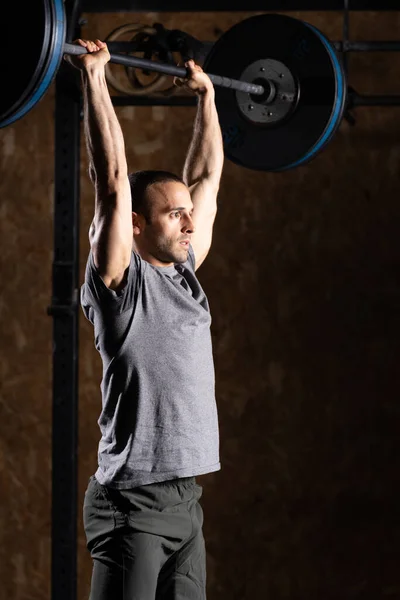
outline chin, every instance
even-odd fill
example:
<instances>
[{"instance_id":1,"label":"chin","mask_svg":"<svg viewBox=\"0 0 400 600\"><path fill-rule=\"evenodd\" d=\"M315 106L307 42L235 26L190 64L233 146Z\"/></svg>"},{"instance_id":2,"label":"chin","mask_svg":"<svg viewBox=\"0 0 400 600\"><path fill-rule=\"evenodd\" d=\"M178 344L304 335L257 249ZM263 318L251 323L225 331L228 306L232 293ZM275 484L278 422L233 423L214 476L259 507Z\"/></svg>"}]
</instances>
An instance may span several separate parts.
<instances>
[{"instance_id":1,"label":"chin","mask_svg":"<svg viewBox=\"0 0 400 600\"><path fill-rule=\"evenodd\" d=\"M179 253L179 258L175 261L181 263L188 261L189 252L189 249L184 249L180 252Z\"/></svg>"},{"instance_id":2,"label":"chin","mask_svg":"<svg viewBox=\"0 0 400 600\"><path fill-rule=\"evenodd\" d=\"M174 259L174 263L178 264L182 264L186 262L187 260L187 256L183 257L176 258Z\"/></svg>"},{"instance_id":3,"label":"chin","mask_svg":"<svg viewBox=\"0 0 400 600\"><path fill-rule=\"evenodd\" d=\"M173 263L182 264L188 260L188 256L189 250L181 247L176 248L176 247L171 245L168 247L160 248L156 249L159 250L153 254L155 257L162 262L167 263Z\"/></svg>"},{"instance_id":4,"label":"chin","mask_svg":"<svg viewBox=\"0 0 400 600\"><path fill-rule=\"evenodd\" d=\"M166 264L169 263L181 264L187 261L188 255L189 254L185 251L181 252L171 253L166 253L154 255L159 261Z\"/></svg>"}]
</instances>

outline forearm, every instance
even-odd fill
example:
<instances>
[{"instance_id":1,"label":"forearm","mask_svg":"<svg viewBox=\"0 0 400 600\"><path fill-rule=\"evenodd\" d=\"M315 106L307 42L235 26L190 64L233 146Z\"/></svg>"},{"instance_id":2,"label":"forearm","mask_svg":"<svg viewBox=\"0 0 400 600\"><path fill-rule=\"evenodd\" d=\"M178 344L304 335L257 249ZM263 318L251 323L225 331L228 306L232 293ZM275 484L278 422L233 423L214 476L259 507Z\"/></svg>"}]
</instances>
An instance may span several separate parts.
<instances>
[{"instance_id":1,"label":"forearm","mask_svg":"<svg viewBox=\"0 0 400 600\"><path fill-rule=\"evenodd\" d=\"M112 188L118 180L127 176L127 167L123 134L110 97L104 72L104 68L96 68L82 71L82 82L84 102L84 124L86 143L90 168L90 175L96 186L106 192L112 192Z\"/></svg>"},{"instance_id":2,"label":"forearm","mask_svg":"<svg viewBox=\"0 0 400 600\"><path fill-rule=\"evenodd\" d=\"M222 170L224 158L222 136L217 112L214 100L214 90L208 90L203 94L199 95L198 102L197 113L195 119L192 139L188 151L183 172L183 176L184 180L188 186L204 178L212 179L218 187Z\"/></svg>"}]
</instances>

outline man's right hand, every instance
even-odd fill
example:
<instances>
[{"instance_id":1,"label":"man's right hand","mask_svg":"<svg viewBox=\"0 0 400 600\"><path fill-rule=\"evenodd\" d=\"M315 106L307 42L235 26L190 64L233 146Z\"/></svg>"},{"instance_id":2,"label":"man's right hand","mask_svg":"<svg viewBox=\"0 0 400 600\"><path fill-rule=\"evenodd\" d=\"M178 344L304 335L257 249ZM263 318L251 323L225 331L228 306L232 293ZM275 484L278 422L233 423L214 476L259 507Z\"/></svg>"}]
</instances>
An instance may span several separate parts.
<instances>
[{"instance_id":1,"label":"man's right hand","mask_svg":"<svg viewBox=\"0 0 400 600\"><path fill-rule=\"evenodd\" d=\"M87 70L96 66L104 66L110 59L110 54L107 47L107 44L97 39L94 41L78 39L72 43L78 44L86 48L87 53L79 55L73 55L65 54L64 59L75 67L81 70Z\"/></svg>"}]
</instances>

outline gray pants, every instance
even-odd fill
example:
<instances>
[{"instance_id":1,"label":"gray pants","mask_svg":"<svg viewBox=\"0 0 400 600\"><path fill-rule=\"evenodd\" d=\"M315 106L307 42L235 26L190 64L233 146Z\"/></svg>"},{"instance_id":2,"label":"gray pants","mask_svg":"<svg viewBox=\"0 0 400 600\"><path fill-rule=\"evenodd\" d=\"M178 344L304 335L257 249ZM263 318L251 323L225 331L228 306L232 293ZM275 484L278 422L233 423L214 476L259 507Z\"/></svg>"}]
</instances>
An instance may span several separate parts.
<instances>
[{"instance_id":1,"label":"gray pants","mask_svg":"<svg viewBox=\"0 0 400 600\"><path fill-rule=\"evenodd\" d=\"M84 500L84 525L87 541L87 547L93 559L93 567L90 600L206 600L206 590L205 545L202 531L203 513L199 500L202 494L202 487L197 484L194 477L178 479L125 490L118 490L101 486L93 475L89 481Z\"/></svg>"}]
</instances>

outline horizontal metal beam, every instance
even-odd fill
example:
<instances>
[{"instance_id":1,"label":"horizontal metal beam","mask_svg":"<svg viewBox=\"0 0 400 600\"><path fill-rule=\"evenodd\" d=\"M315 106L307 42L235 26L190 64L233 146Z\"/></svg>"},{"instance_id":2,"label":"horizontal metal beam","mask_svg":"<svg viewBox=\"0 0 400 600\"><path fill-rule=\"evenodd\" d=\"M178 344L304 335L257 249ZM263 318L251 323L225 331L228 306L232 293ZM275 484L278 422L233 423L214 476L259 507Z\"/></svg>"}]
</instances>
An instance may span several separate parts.
<instances>
[{"instance_id":1,"label":"horizontal metal beam","mask_svg":"<svg viewBox=\"0 0 400 600\"><path fill-rule=\"evenodd\" d=\"M400 52L400 38L399 40L385 41L369 41L365 40L361 41L333 41L331 42L337 51L342 52ZM108 48L111 53L126 53L143 51L143 49L138 47L138 43L130 41L107 41ZM209 41L205 42L201 42L204 49L204 54L207 54L211 49L214 43Z\"/></svg>"},{"instance_id":2,"label":"horizontal metal beam","mask_svg":"<svg viewBox=\"0 0 400 600\"><path fill-rule=\"evenodd\" d=\"M211 12L232 11L232 2L227 0L203 0L196 2L185 0L172 0L165 2L161 0L117 0L82 0L83 12L92 12L96 13L107 12L154 12ZM234 11L261 11L265 12L274 11L282 12L295 11L342 11L344 7L344 0L303 0L286 0L283 4L281 0L247 0L240 5ZM396 11L400 10L399 0L350 0L350 11Z\"/></svg>"},{"instance_id":3,"label":"horizontal metal beam","mask_svg":"<svg viewBox=\"0 0 400 600\"><path fill-rule=\"evenodd\" d=\"M364 95L357 94L349 96L349 103L351 108L362 107L377 107L400 106L400 95Z\"/></svg>"},{"instance_id":4,"label":"horizontal metal beam","mask_svg":"<svg viewBox=\"0 0 400 600\"><path fill-rule=\"evenodd\" d=\"M336 41L332 43L336 49L340 52L400 52L400 40L392 41Z\"/></svg>"},{"instance_id":5,"label":"horizontal metal beam","mask_svg":"<svg viewBox=\"0 0 400 600\"><path fill-rule=\"evenodd\" d=\"M112 96L112 102L114 106L183 106L196 106L196 98L191 96L152 96L132 95L130 96ZM349 94L349 108L353 108L365 106L400 106L400 95L365 95L350 91Z\"/></svg>"},{"instance_id":6,"label":"horizontal metal beam","mask_svg":"<svg viewBox=\"0 0 400 600\"><path fill-rule=\"evenodd\" d=\"M128 96L112 96L111 98L114 106L196 106L197 100L195 96L153 96L132 95Z\"/></svg>"}]
</instances>

